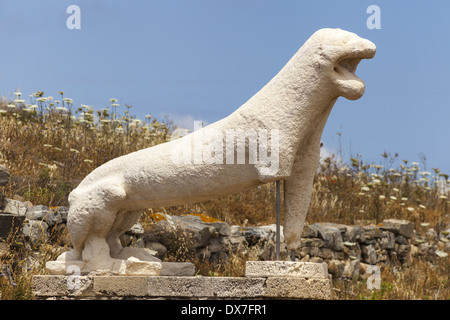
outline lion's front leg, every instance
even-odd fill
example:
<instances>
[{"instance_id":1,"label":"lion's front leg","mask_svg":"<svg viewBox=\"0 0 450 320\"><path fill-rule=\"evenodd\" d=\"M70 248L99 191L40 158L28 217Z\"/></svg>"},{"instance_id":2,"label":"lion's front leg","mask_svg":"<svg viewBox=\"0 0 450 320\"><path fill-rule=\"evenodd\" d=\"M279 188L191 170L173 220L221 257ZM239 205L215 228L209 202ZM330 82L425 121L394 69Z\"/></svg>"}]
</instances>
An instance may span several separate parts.
<instances>
[{"instance_id":1,"label":"lion's front leg","mask_svg":"<svg viewBox=\"0 0 450 320\"><path fill-rule=\"evenodd\" d=\"M287 247L293 259L292 253L300 247L301 236L311 200L313 181L318 165L320 154L320 149L319 142L316 147L314 142L311 147L300 150L297 154L292 170L291 176L286 179L284 185L284 236Z\"/></svg>"}]
</instances>

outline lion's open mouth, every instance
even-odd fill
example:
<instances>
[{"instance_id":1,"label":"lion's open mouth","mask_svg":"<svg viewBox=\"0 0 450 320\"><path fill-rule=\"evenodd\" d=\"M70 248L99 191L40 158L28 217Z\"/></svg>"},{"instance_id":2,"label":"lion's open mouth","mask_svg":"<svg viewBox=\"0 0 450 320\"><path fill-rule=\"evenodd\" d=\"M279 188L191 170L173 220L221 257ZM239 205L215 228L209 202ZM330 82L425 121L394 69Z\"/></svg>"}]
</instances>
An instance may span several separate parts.
<instances>
[{"instance_id":1,"label":"lion's open mouth","mask_svg":"<svg viewBox=\"0 0 450 320\"><path fill-rule=\"evenodd\" d=\"M355 72L358 65L361 60L361 58L349 58L341 60L335 67L333 70L342 76L352 78L356 77L357 76L353 73Z\"/></svg>"},{"instance_id":2,"label":"lion's open mouth","mask_svg":"<svg viewBox=\"0 0 450 320\"><path fill-rule=\"evenodd\" d=\"M364 81L357 77L355 74L356 69L359 63L363 59L371 59L375 54L375 47L372 43L367 41L368 42L362 42L357 50L352 50L335 63L334 69L336 76L336 83L340 89L340 94L346 98L352 100L359 99L363 94L365 89L365 85Z\"/></svg>"}]
</instances>

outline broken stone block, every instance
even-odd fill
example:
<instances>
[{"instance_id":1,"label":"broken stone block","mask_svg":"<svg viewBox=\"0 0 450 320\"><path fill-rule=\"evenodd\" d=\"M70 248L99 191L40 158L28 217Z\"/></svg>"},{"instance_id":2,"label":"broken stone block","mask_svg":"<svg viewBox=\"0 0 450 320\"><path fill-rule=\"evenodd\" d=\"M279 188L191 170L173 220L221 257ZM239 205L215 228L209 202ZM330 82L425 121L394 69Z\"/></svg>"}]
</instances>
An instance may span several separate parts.
<instances>
[{"instance_id":1,"label":"broken stone block","mask_svg":"<svg viewBox=\"0 0 450 320\"><path fill-rule=\"evenodd\" d=\"M44 243L47 239L47 234L48 226L45 222L37 220L28 220L23 226L23 233L25 237L25 239L29 241L32 247L36 246L36 245Z\"/></svg>"},{"instance_id":2,"label":"broken stone block","mask_svg":"<svg viewBox=\"0 0 450 320\"><path fill-rule=\"evenodd\" d=\"M363 245L361 246L362 250L362 257L364 262L368 264L372 265L376 264L377 260L377 256L376 251L373 245Z\"/></svg>"},{"instance_id":3,"label":"broken stone block","mask_svg":"<svg viewBox=\"0 0 450 320\"><path fill-rule=\"evenodd\" d=\"M50 227L60 222L62 222L62 220L61 216L57 210L52 210L48 207L43 205L39 205L28 208L26 212L26 218L30 220L36 220L43 221Z\"/></svg>"},{"instance_id":4,"label":"broken stone block","mask_svg":"<svg viewBox=\"0 0 450 320\"><path fill-rule=\"evenodd\" d=\"M332 249L337 251L341 251L343 248L343 243L342 239L341 230L336 227L330 225L332 224L324 223L315 223L314 226L318 227L318 237L322 239L324 242L324 247Z\"/></svg>"},{"instance_id":5,"label":"broken stone block","mask_svg":"<svg viewBox=\"0 0 450 320\"><path fill-rule=\"evenodd\" d=\"M395 245L395 242L396 238L394 234L390 232L386 231L382 231L382 235L381 239L380 244L381 249L394 249Z\"/></svg>"},{"instance_id":6,"label":"broken stone block","mask_svg":"<svg viewBox=\"0 0 450 320\"><path fill-rule=\"evenodd\" d=\"M396 219L386 219L385 221L384 219L382 226L380 226L381 229L393 232L393 233L405 236L406 238L410 239L414 237L414 231L415 227L414 223L413 223L409 221Z\"/></svg>"},{"instance_id":7,"label":"broken stone block","mask_svg":"<svg viewBox=\"0 0 450 320\"><path fill-rule=\"evenodd\" d=\"M354 259L356 260L350 260L346 262L343 273L343 276L350 279L354 279L354 278L358 277L360 270L360 260Z\"/></svg>"},{"instance_id":8,"label":"broken stone block","mask_svg":"<svg viewBox=\"0 0 450 320\"><path fill-rule=\"evenodd\" d=\"M9 199L5 199L3 208L2 210L4 214L9 214L21 216L25 216L27 209L27 205L24 203L20 201Z\"/></svg>"}]
</instances>

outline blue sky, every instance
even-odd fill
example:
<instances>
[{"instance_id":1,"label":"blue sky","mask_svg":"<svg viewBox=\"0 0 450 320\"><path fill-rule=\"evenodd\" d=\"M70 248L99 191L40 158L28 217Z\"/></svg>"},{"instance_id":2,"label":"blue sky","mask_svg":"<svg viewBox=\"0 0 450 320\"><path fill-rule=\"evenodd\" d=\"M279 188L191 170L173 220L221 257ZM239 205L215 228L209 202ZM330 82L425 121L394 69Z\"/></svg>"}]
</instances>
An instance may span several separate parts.
<instances>
[{"instance_id":1,"label":"blue sky","mask_svg":"<svg viewBox=\"0 0 450 320\"><path fill-rule=\"evenodd\" d=\"M167 115L179 124L189 126L189 121L200 120L211 123L228 115L245 102L277 73L313 32L323 27L343 28L377 44L377 53L374 59L361 61L356 74L366 82L366 93L360 100L350 101L340 98L334 107L322 137L328 149L336 151L342 146L345 159L360 153L366 161L380 163L382 152L399 153L399 159L420 162L420 154L425 154L427 171L435 167L450 173L450 61L450 2L437 0L425 2L364 0L345 1L189 0L140 1L82 0L1 0L0 5L0 95L10 97L17 88L27 95L39 90L56 97L61 89L73 100L75 105L88 104L98 109L109 106L109 98L118 98L121 105L132 104L131 113L142 118L149 112L159 118ZM81 30L70 30L66 27L67 7L74 4L81 8ZM381 10L381 29L369 30L366 25L368 5L377 4ZM340 144L337 132L342 132Z\"/></svg>"}]
</instances>

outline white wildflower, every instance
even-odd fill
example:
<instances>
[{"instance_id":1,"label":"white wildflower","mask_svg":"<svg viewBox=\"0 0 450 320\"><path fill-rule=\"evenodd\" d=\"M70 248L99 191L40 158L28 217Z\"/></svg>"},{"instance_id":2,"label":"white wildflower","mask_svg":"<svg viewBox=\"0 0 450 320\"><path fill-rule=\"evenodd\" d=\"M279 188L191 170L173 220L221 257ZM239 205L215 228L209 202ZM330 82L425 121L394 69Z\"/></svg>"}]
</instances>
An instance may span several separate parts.
<instances>
[{"instance_id":1,"label":"white wildflower","mask_svg":"<svg viewBox=\"0 0 450 320\"><path fill-rule=\"evenodd\" d=\"M438 257L444 258L448 256L449 255L445 252L440 250L436 250L435 252Z\"/></svg>"}]
</instances>

